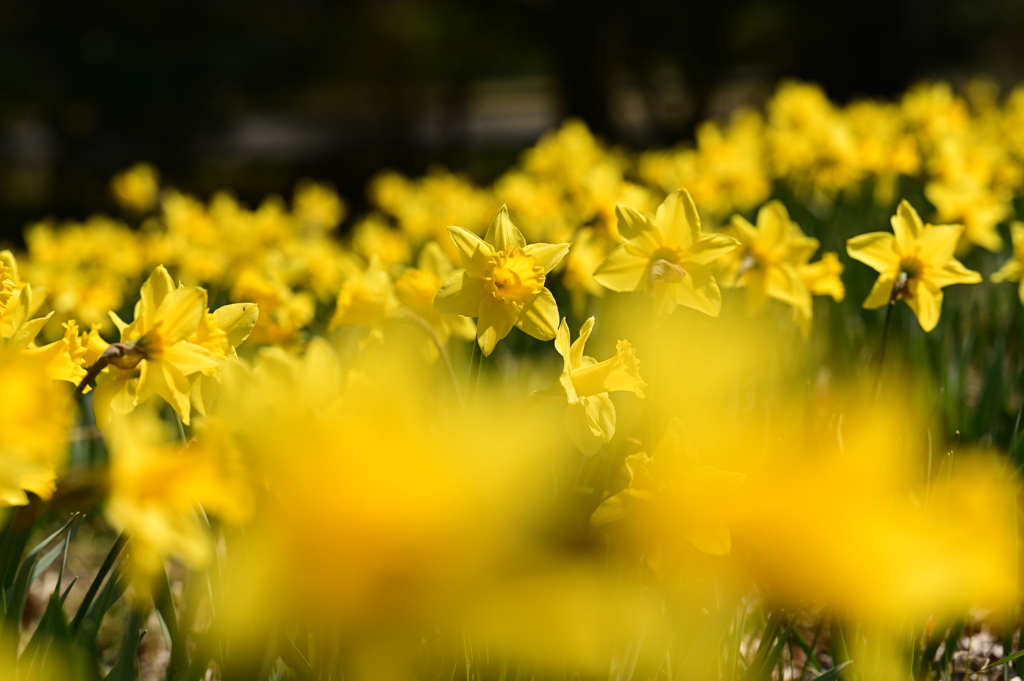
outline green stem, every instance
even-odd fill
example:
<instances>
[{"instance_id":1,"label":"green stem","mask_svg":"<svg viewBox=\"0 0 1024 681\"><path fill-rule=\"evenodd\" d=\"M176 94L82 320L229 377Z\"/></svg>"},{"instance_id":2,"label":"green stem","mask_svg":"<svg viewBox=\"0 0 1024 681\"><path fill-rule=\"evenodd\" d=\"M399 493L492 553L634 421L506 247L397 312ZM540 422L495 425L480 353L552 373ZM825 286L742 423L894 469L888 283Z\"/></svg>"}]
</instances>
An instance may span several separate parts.
<instances>
[{"instance_id":1,"label":"green stem","mask_svg":"<svg viewBox=\"0 0 1024 681\"><path fill-rule=\"evenodd\" d=\"M883 372L893 315L893 311L896 305L896 300L892 300L889 304L887 309L883 327L876 372L874 392L874 400L877 405L881 390Z\"/></svg>"}]
</instances>

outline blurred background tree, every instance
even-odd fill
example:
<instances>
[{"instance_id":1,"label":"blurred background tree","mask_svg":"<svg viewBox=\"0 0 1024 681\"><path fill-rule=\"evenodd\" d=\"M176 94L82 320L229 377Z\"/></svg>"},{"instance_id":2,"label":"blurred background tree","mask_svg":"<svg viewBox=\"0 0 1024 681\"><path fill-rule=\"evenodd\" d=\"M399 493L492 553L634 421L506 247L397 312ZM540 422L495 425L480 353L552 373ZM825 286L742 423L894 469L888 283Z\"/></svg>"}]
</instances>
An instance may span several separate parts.
<instances>
[{"instance_id":1,"label":"blurred background tree","mask_svg":"<svg viewBox=\"0 0 1024 681\"><path fill-rule=\"evenodd\" d=\"M899 0L832 3L804 0L680 1L538 0L364 0L350 3L325 0L176 0L0 3L0 240L16 242L24 223L48 215L80 219L97 210L115 211L107 186L112 173L142 159L158 165L168 184L202 195L230 186L246 201L289 189L299 176L330 179L359 209L367 179L385 166L416 174L439 162L485 183L511 162L519 150L568 115L580 116L607 141L635 146L669 145L687 137L700 119L725 114L739 104L761 104L782 76L819 81L833 98L895 95L919 78L946 78L958 83L981 71L1007 86L1022 78L1024 4L1013 0Z\"/></svg>"}]
</instances>

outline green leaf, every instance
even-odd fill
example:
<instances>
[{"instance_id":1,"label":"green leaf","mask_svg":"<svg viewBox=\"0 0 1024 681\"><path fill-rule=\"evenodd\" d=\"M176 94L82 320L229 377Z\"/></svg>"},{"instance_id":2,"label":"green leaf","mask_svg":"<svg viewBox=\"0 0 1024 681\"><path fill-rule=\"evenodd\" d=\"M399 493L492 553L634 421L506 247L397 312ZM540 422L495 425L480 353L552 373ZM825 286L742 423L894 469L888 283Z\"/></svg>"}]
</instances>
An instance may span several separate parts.
<instances>
[{"instance_id":1,"label":"green leaf","mask_svg":"<svg viewBox=\"0 0 1024 681\"><path fill-rule=\"evenodd\" d=\"M80 629L83 621L97 594L103 581L111 569L126 543L127 537L123 532L117 539L111 548L90 586L71 624L72 631L77 633Z\"/></svg>"},{"instance_id":2,"label":"green leaf","mask_svg":"<svg viewBox=\"0 0 1024 681\"><path fill-rule=\"evenodd\" d=\"M142 616L134 607L129 615L125 633L124 643L120 654L112 669L104 679L104 681L136 681L138 677L137 664L137 650L146 631L140 628Z\"/></svg>"},{"instance_id":3,"label":"green leaf","mask_svg":"<svg viewBox=\"0 0 1024 681\"><path fill-rule=\"evenodd\" d=\"M852 660L847 660L847 661L815 677L814 676L812 681L833 681L839 678L845 668L852 664Z\"/></svg>"},{"instance_id":4,"label":"green leaf","mask_svg":"<svg viewBox=\"0 0 1024 681\"><path fill-rule=\"evenodd\" d=\"M302 681L319 681L319 678L308 661L302 654L292 640L285 638L281 647L280 656L285 663L296 675Z\"/></svg>"}]
</instances>

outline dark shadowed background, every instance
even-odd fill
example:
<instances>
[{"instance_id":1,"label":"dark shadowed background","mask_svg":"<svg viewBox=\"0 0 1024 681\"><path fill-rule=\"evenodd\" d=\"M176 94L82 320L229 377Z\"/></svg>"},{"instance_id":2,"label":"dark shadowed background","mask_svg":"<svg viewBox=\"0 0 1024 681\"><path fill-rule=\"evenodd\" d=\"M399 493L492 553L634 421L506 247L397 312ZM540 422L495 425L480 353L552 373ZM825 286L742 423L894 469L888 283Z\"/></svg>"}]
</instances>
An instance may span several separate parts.
<instances>
[{"instance_id":1,"label":"dark shadowed background","mask_svg":"<svg viewBox=\"0 0 1024 681\"><path fill-rule=\"evenodd\" d=\"M892 96L920 78L946 78L958 83L981 71L1008 86L1024 76L1024 3L1017 0L897 0L842 3L817 0L678 1L668 0L370 0L346 3L323 0L93 1L0 2L0 240L15 240L24 223L47 215L80 219L97 210L115 211L106 186L112 173L141 159L158 165L167 183L204 196L227 185L250 203L271 192L288 192L299 176L328 179L359 208L367 180L384 166L416 174L437 162L488 182L544 131L569 115L580 116L607 141L635 146L668 145L687 137L700 119L724 114L738 104L761 104L780 77L792 76L817 81L838 101L861 95Z\"/></svg>"}]
</instances>

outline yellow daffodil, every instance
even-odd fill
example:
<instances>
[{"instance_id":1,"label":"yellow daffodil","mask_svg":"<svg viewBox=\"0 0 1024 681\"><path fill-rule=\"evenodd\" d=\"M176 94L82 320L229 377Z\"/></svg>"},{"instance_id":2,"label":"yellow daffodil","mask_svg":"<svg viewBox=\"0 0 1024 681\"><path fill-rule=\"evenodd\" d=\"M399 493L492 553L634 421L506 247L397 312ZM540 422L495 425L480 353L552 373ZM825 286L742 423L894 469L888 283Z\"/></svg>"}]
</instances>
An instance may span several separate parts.
<instances>
[{"instance_id":1,"label":"yellow daffodil","mask_svg":"<svg viewBox=\"0 0 1024 681\"><path fill-rule=\"evenodd\" d=\"M364 271L355 273L343 284L336 301L336 308L329 325L330 330L345 325L368 326L379 326L384 320L397 306L392 279L377 256L373 256Z\"/></svg>"},{"instance_id":2,"label":"yellow daffodil","mask_svg":"<svg viewBox=\"0 0 1024 681\"><path fill-rule=\"evenodd\" d=\"M845 292L839 276L843 268L834 254L826 254L827 259L810 265L809 260L818 249L820 241L805 235L798 225L792 221L784 205L778 201L770 201L759 210L756 227L738 214L732 217L730 234L739 240L741 248L731 254L726 276L734 285L745 287L748 312L760 309L770 297L792 306L795 318L806 336L809 331L813 311L811 294L828 294L841 301Z\"/></svg>"},{"instance_id":3,"label":"yellow daffodil","mask_svg":"<svg viewBox=\"0 0 1024 681\"><path fill-rule=\"evenodd\" d=\"M142 286L133 322L128 325L111 312L112 317L120 332L120 342L108 348L110 365L98 376L94 399L97 422L102 428L109 420L109 409L122 414L130 412L136 405L157 394L173 407L186 425L190 422L190 400L191 386L188 376L216 368L223 361L207 348L187 340L201 327L207 307L207 295L204 289L197 287L175 287L166 269L159 265Z\"/></svg>"},{"instance_id":4,"label":"yellow daffodil","mask_svg":"<svg viewBox=\"0 0 1024 681\"><path fill-rule=\"evenodd\" d=\"M164 556L177 556L194 568L203 566L213 555L213 542L197 511L200 505L203 511L238 522L247 516L249 496L244 482L225 474L217 459L190 447L184 448L150 410L142 409L129 416L120 416L112 422L109 433L110 453L110 488L106 514L114 527L124 530L130 538L132 566L143 587L151 577L162 573Z\"/></svg>"},{"instance_id":5,"label":"yellow daffodil","mask_svg":"<svg viewBox=\"0 0 1024 681\"><path fill-rule=\"evenodd\" d=\"M471 318L455 314L444 314L434 311L433 306L435 296L455 268L438 244L432 241L424 246L419 255L416 268L407 269L394 285L399 302L429 323L443 344L453 335L460 340L473 340L477 330Z\"/></svg>"},{"instance_id":6,"label":"yellow daffodil","mask_svg":"<svg viewBox=\"0 0 1024 681\"><path fill-rule=\"evenodd\" d=\"M1021 282L1018 288L1019 299L1024 303L1024 222L1014 221L1010 226L1013 254L998 271L990 276L992 282Z\"/></svg>"},{"instance_id":7,"label":"yellow daffodil","mask_svg":"<svg viewBox=\"0 0 1024 681\"><path fill-rule=\"evenodd\" d=\"M901 299L908 303L925 332L931 331L939 322L943 297L942 288L953 284L981 282L981 275L967 268L953 256L964 228L960 225L925 225L912 205L903 200L891 220L894 233L878 232L863 234L848 240L847 249L851 257L870 266L880 274L863 305L865 309L876 309Z\"/></svg>"},{"instance_id":8,"label":"yellow daffodil","mask_svg":"<svg viewBox=\"0 0 1024 681\"><path fill-rule=\"evenodd\" d=\"M485 357L490 355L497 343L509 333L513 325L539 340L550 340L555 337L558 323L558 310L553 296L545 286L547 273L562 260L569 248L569 244L527 244L522 234L510 220L506 206L501 206L483 240L461 227L449 226L449 233L459 253L463 267L448 278L434 299L433 310L439 313L478 317L477 332L478 343Z\"/></svg>"},{"instance_id":9,"label":"yellow daffodil","mask_svg":"<svg viewBox=\"0 0 1024 681\"><path fill-rule=\"evenodd\" d=\"M576 341L570 345L570 334L566 321L562 319L555 340L555 348L563 358L563 371L557 383L547 390L537 394L567 400L568 404L564 419L565 427L576 446L588 456L593 456L604 443L608 443L615 434L616 414L615 407L608 395L610 391L629 391L644 399L643 388L648 386L639 375L639 361L635 356L635 350L628 341L620 340L617 344L615 357L601 362L583 354L585 345L594 327L595 320L592 316L584 324Z\"/></svg>"},{"instance_id":10,"label":"yellow daffodil","mask_svg":"<svg viewBox=\"0 0 1024 681\"><path fill-rule=\"evenodd\" d=\"M719 556L729 554L732 546L731 535L727 521L730 498L745 480L745 475L702 464L681 422L673 419L652 458L642 451L627 457L626 466L631 478L627 488L604 501L591 517L591 528L603 532L629 528L630 539L639 541L647 563L656 574L664 575L682 551L681 541L687 541L703 553Z\"/></svg>"},{"instance_id":11,"label":"yellow daffodil","mask_svg":"<svg viewBox=\"0 0 1024 681\"><path fill-rule=\"evenodd\" d=\"M718 316L721 308L721 293L709 265L737 247L738 243L734 238L721 234L704 233L694 204L687 190L680 190L669 195L652 216L621 204L617 208L620 234L628 240L612 251L594 274L599 283L614 291L642 291L653 296L654 324L660 324L680 305L693 308L711 316Z\"/></svg>"},{"instance_id":12,"label":"yellow daffodil","mask_svg":"<svg viewBox=\"0 0 1024 681\"><path fill-rule=\"evenodd\" d=\"M343 221L348 207L331 186L302 179L295 187L294 203L294 212L301 222L309 228L327 231L335 229Z\"/></svg>"},{"instance_id":13,"label":"yellow daffodil","mask_svg":"<svg viewBox=\"0 0 1024 681\"><path fill-rule=\"evenodd\" d=\"M149 209L155 204L159 193L159 174L155 167L147 163L139 163L116 175L111 182L111 188L115 198L121 206L134 211L141 212Z\"/></svg>"},{"instance_id":14,"label":"yellow daffodil","mask_svg":"<svg viewBox=\"0 0 1024 681\"><path fill-rule=\"evenodd\" d=\"M24 505L29 502L26 491L48 500L55 490L56 471L66 450L66 434L72 418L66 394L48 379L46 357L29 355L6 348L0 348L0 507Z\"/></svg>"}]
</instances>

